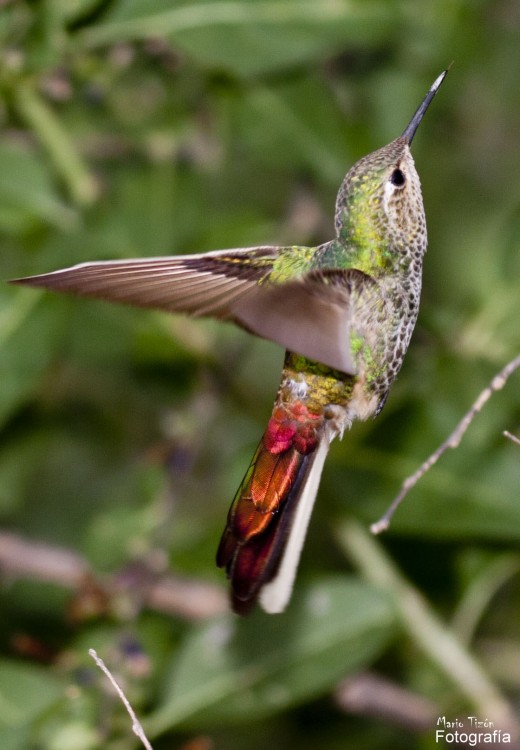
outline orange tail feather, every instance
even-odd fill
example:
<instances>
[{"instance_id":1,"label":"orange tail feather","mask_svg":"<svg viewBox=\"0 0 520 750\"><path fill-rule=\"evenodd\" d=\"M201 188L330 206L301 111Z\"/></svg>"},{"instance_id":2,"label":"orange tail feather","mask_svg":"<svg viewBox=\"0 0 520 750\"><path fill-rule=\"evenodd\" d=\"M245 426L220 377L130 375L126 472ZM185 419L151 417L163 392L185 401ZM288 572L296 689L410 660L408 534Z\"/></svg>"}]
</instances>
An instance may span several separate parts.
<instances>
[{"instance_id":1,"label":"orange tail feather","mask_svg":"<svg viewBox=\"0 0 520 750\"><path fill-rule=\"evenodd\" d=\"M285 410L275 409L267 429L256 451L249 468L230 508L226 527L222 536L217 554L217 566L225 567L231 583L231 600L234 611L243 615L248 613L254 605L263 586L273 579L278 569L303 487L313 461L314 453L320 438L322 420L316 415L306 414L307 419L294 422L294 410L290 416Z\"/></svg>"}]
</instances>

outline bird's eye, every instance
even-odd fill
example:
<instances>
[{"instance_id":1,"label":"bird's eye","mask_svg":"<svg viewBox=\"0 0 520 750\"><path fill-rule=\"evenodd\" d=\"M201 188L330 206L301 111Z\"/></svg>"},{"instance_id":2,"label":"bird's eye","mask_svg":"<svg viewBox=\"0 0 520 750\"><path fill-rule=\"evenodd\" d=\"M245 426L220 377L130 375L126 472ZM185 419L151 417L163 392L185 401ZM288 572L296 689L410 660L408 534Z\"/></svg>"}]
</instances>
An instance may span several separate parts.
<instances>
[{"instance_id":1,"label":"bird's eye","mask_svg":"<svg viewBox=\"0 0 520 750\"><path fill-rule=\"evenodd\" d=\"M390 181L394 186L399 187L404 186L406 179L404 174L401 170L397 168L392 173L390 177Z\"/></svg>"}]
</instances>

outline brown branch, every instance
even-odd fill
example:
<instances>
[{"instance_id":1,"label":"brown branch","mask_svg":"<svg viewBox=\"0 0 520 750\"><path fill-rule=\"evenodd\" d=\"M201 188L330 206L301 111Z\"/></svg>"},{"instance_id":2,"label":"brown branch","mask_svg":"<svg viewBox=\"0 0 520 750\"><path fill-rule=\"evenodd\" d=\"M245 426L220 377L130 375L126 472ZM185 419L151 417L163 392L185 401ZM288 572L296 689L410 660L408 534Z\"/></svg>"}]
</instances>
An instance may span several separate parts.
<instances>
[{"instance_id":1,"label":"brown branch","mask_svg":"<svg viewBox=\"0 0 520 750\"><path fill-rule=\"evenodd\" d=\"M416 472L405 479L401 486L401 490L395 498L384 515L370 527L373 534L378 534L387 529L395 512L408 493L448 449L454 449L458 447L463 436L474 419L494 393L502 389L511 375L520 367L520 354L511 361L494 377L490 383L480 394L469 410L464 416L450 435L423 463ZM507 436L513 439L509 432Z\"/></svg>"},{"instance_id":2,"label":"brown branch","mask_svg":"<svg viewBox=\"0 0 520 750\"><path fill-rule=\"evenodd\" d=\"M200 580L183 578L166 574L158 574L148 568L145 561L132 563L126 568L116 574L105 576L96 575L86 560L73 551L28 539L12 533L0 532L0 576L5 579L15 579L22 578L52 583L75 592L79 603L74 613L82 615L93 609L97 612L111 609L111 604L125 596L139 605L155 611L192 620L203 620L227 610L226 595L220 587Z\"/></svg>"},{"instance_id":3,"label":"brown branch","mask_svg":"<svg viewBox=\"0 0 520 750\"><path fill-rule=\"evenodd\" d=\"M402 687L396 683L379 674L367 671L347 678L340 682L336 688L334 695L337 706L346 713L370 719L378 719L387 724L400 727L410 732L429 735L433 740L445 710L428 699ZM489 742L476 736L470 744L457 745L458 747L483 749L489 747ZM475 733L466 718L464 733Z\"/></svg>"},{"instance_id":4,"label":"brown branch","mask_svg":"<svg viewBox=\"0 0 520 750\"><path fill-rule=\"evenodd\" d=\"M10 578L27 578L50 583L54 583L69 589L79 589L90 570L88 563L73 551L26 539L20 536L6 532L0 532L0 573Z\"/></svg>"},{"instance_id":5,"label":"brown branch","mask_svg":"<svg viewBox=\"0 0 520 750\"><path fill-rule=\"evenodd\" d=\"M429 700L402 687L382 676L371 672L365 672L345 679L337 685L334 695L336 704L345 712L370 718L377 718L388 723L402 727L414 732L422 732L432 729L440 712L439 707Z\"/></svg>"}]
</instances>

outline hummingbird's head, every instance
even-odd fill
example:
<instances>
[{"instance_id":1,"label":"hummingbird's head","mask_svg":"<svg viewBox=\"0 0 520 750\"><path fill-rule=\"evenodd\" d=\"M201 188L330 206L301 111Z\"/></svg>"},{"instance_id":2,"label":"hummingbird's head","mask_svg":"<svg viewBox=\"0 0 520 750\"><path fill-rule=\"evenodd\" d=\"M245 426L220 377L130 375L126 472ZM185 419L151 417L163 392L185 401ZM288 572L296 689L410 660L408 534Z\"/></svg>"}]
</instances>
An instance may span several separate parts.
<instances>
[{"instance_id":1,"label":"hummingbird's head","mask_svg":"<svg viewBox=\"0 0 520 750\"><path fill-rule=\"evenodd\" d=\"M403 255L423 255L427 245L426 224L419 178L410 149L408 140L403 135L386 146L364 157L353 166L346 176L338 196L336 208L336 228L339 237L357 248L369 265L361 270L374 273L379 265L386 268L388 264L402 259Z\"/></svg>"},{"instance_id":2,"label":"hummingbird's head","mask_svg":"<svg viewBox=\"0 0 520 750\"><path fill-rule=\"evenodd\" d=\"M427 242L426 225L420 183L410 148L414 136L425 112L447 73L445 70L433 84L401 136L385 146L359 160L348 172L338 193L335 222L338 238L349 245L359 261L362 271L377 275L378 269L385 270L400 264L407 264L414 259L420 260L426 250Z\"/></svg>"}]
</instances>

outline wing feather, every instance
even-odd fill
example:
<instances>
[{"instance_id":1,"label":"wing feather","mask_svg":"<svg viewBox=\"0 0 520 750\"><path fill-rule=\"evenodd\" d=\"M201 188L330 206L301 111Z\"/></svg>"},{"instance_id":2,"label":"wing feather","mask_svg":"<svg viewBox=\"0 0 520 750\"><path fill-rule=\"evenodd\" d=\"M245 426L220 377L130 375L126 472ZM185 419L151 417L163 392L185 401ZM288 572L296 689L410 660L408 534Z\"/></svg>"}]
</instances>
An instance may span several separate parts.
<instances>
[{"instance_id":1,"label":"wing feather","mask_svg":"<svg viewBox=\"0 0 520 750\"><path fill-rule=\"evenodd\" d=\"M214 315L224 319L233 317L229 302L255 286L258 280L269 273L279 248L267 246L260 248L242 249L203 254L84 263L68 268L41 275L18 279L13 282L112 301L127 303L135 306L165 310L171 312L183 312L193 315Z\"/></svg>"},{"instance_id":2,"label":"wing feather","mask_svg":"<svg viewBox=\"0 0 520 750\"><path fill-rule=\"evenodd\" d=\"M284 282L270 281L269 277L278 256L284 251L297 252L298 248L285 248L266 246L191 255L85 263L50 273L14 280L13 283L23 284L166 311L187 313L194 316L210 316L234 322L255 334L279 344L290 350L342 372L356 374L356 367L350 345L350 337L353 313L351 301L353 288L376 283L369 277L354 269L337 269L309 272Z\"/></svg>"}]
</instances>

